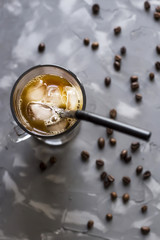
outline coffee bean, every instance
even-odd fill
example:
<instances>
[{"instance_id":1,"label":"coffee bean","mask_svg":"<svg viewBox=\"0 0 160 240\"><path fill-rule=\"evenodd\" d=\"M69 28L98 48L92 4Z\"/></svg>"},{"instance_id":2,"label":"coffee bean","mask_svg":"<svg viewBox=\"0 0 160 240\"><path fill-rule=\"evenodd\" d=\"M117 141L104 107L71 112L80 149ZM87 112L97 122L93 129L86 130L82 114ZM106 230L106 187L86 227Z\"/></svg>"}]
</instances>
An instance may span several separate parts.
<instances>
[{"instance_id":1,"label":"coffee bean","mask_svg":"<svg viewBox=\"0 0 160 240\"><path fill-rule=\"evenodd\" d=\"M136 82L138 82L138 76L133 75L133 76L130 77L130 79L131 83Z\"/></svg>"},{"instance_id":2,"label":"coffee bean","mask_svg":"<svg viewBox=\"0 0 160 240\"><path fill-rule=\"evenodd\" d=\"M128 176L124 176L122 179L124 185L129 185L131 181L131 180Z\"/></svg>"},{"instance_id":3,"label":"coffee bean","mask_svg":"<svg viewBox=\"0 0 160 240\"><path fill-rule=\"evenodd\" d=\"M155 20L159 20L160 18L160 13L158 12L154 12L154 18Z\"/></svg>"},{"instance_id":4,"label":"coffee bean","mask_svg":"<svg viewBox=\"0 0 160 240\"><path fill-rule=\"evenodd\" d=\"M111 182L108 181L108 179L107 177L104 181L104 187L107 188L111 185Z\"/></svg>"},{"instance_id":5,"label":"coffee bean","mask_svg":"<svg viewBox=\"0 0 160 240\"><path fill-rule=\"evenodd\" d=\"M151 72L149 75L150 80L154 80L154 73Z\"/></svg>"},{"instance_id":6,"label":"coffee bean","mask_svg":"<svg viewBox=\"0 0 160 240\"><path fill-rule=\"evenodd\" d=\"M123 160L127 157L128 153L128 151L124 149L124 150L121 151L120 156L122 160L123 158Z\"/></svg>"},{"instance_id":7,"label":"coffee bean","mask_svg":"<svg viewBox=\"0 0 160 240\"><path fill-rule=\"evenodd\" d=\"M157 6L155 10L155 11L160 13L160 6Z\"/></svg>"},{"instance_id":8,"label":"coffee bean","mask_svg":"<svg viewBox=\"0 0 160 240\"><path fill-rule=\"evenodd\" d=\"M87 151L82 151L81 154L81 158L85 161L89 159L90 155Z\"/></svg>"},{"instance_id":9,"label":"coffee bean","mask_svg":"<svg viewBox=\"0 0 160 240\"><path fill-rule=\"evenodd\" d=\"M141 212L144 213L148 210L148 207L145 205L141 207Z\"/></svg>"},{"instance_id":10,"label":"coffee bean","mask_svg":"<svg viewBox=\"0 0 160 240\"><path fill-rule=\"evenodd\" d=\"M111 175L107 175L107 178L110 183L113 183L115 180L115 178Z\"/></svg>"},{"instance_id":11,"label":"coffee bean","mask_svg":"<svg viewBox=\"0 0 160 240\"><path fill-rule=\"evenodd\" d=\"M127 163L131 162L132 158L131 156L127 156L124 160L125 163Z\"/></svg>"},{"instance_id":12,"label":"coffee bean","mask_svg":"<svg viewBox=\"0 0 160 240\"><path fill-rule=\"evenodd\" d=\"M110 112L110 118L115 119L117 115L117 111L115 109L111 109Z\"/></svg>"},{"instance_id":13,"label":"coffee bean","mask_svg":"<svg viewBox=\"0 0 160 240\"><path fill-rule=\"evenodd\" d=\"M99 45L99 43L97 42L93 42L91 46L93 50L94 50L98 49Z\"/></svg>"},{"instance_id":14,"label":"coffee bean","mask_svg":"<svg viewBox=\"0 0 160 240\"><path fill-rule=\"evenodd\" d=\"M104 148L105 144L105 139L102 137L101 136L98 140L98 145L100 149Z\"/></svg>"},{"instance_id":15,"label":"coffee bean","mask_svg":"<svg viewBox=\"0 0 160 240\"><path fill-rule=\"evenodd\" d=\"M131 82L131 87L132 91L134 91L138 89L139 87L139 83L137 82L133 82L132 84Z\"/></svg>"},{"instance_id":16,"label":"coffee bean","mask_svg":"<svg viewBox=\"0 0 160 240\"><path fill-rule=\"evenodd\" d=\"M104 161L102 160L96 160L96 164L97 168L100 168L104 166Z\"/></svg>"},{"instance_id":17,"label":"coffee bean","mask_svg":"<svg viewBox=\"0 0 160 240\"><path fill-rule=\"evenodd\" d=\"M128 193L124 193L126 194L123 194L122 198L124 203L127 203L129 201L130 197Z\"/></svg>"},{"instance_id":18,"label":"coffee bean","mask_svg":"<svg viewBox=\"0 0 160 240\"><path fill-rule=\"evenodd\" d=\"M89 220L87 224L87 228L90 229L92 229L94 225L94 221L93 220Z\"/></svg>"},{"instance_id":19,"label":"coffee bean","mask_svg":"<svg viewBox=\"0 0 160 240\"><path fill-rule=\"evenodd\" d=\"M155 65L156 70L159 71L160 71L160 62L156 62Z\"/></svg>"},{"instance_id":20,"label":"coffee bean","mask_svg":"<svg viewBox=\"0 0 160 240\"><path fill-rule=\"evenodd\" d=\"M114 64L113 64L116 71L119 71L121 67L120 62L116 61L115 60Z\"/></svg>"},{"instance_id":21,"label":"coffee bean","mask_svg":"<svg viewBox=\"0 0 160 240\"><path fill-rule=\"evenodd\" d=\"M141 228L141 232L143 235L147 235L150 231L150 227L146 226L142 226Z\"/></svg>"},{"instance_id":22,"label":"coffee bean","mask_svg":"<svg viewBox=\"0 0 160 240\"><path fill-rule=\"evenodd\" d=\"M106 216L106 220L109 221L111 221L113 217L111 213L108 213Z\"/></svg>"},{"instance_id":23,"label":"coffee bean","mask_svg":"<svg viewBox=\"0 0 160 240\"><path fill-rule=\"evenodd\" d=\"M90 42L89 38L84 38L83 42L85 46L88 46Z\"/></svg>"},{"instance_id":24,"label":"coffee bean","mask_svg":"<svg viewBox=\"0 0 160 240\"><path fill-rule=\"evenodd\" d=\"M104 80L105 86L107 86L108 87L111 83L111 78L110 77L106 77Z\"/></svg>"},{"instance_id":25,"label":"coffee bean","mask_svg":"<svg viewBox=\"0 0 160 240\"><path fill-rule=\"evenodd\" d=\"M102 172L100 176L101 180L105 180L107 176L107 174L104 170L104 172Z\"/></svg>"},{"instance_id":26,"label":"coffee bean","mask_svg":"<svg viewBox=\"0 0 160 240\"><path fill-rule=\"evenodd\" d=\"M120 34L121 30L121 27L119 26L115 28L114 27L114 31L115 35L116 35Z\"/></svg>"},{"instance_id":27,"label":"coffee bean","mask_svg":"<svg viewBox=\"0 0 160 240\"><path fill-rule=\"evenodd\" d=\"M138 142L133 142L135 143L131 143L131 150L134 152L140 148L140 143Z\"/></svg>"},{"instance_id":28,"label":"coffee bean","mask_svg":"<svg viewBox=\"0 0 160 240\"><path fill-rule=\"evenodd\" d=\"M39 165L41 171L45 171L47 169L47 165L43 162L41 161Z\"/></svg>"},{"instance_id":29,"label":"coffee bean","mask_svg":"<svg viewBox=\"0 0 160 240\"><path fill-rule=\"evenodd\" d=\"M136 101L139 102L142 100L142 95L140 94L136 94L135 97Z\"/></svg>"},{"instance_id":30,"label":"coffee bean","mask_svg":"<svg viewBox=\"0 0 160 240\"><path fill-rule=\"evenodd\" d=\"M110 138L110 145L114 146L115 144L116 146L116 139L114 138Z\"/></svg>"},{"instance_id":31,"label":"coffee bean","mask_svg":"<svg viewBox=\"0 0 160 240\"><path fill-rule=\"evenodd\" d=\"M40 43L38 47L38 51L41 52L43 52L45 49L45 44L44 43Z\"/></svg>"},{"instance_id":32,"label":"coffee bean","mask_svg":"<svg viewBox=\"0 0 160 240\"><path fill-rule=\"evenodd\" d=\"M143 174L143 179L145 180L151 177L151 172L149 171L145 171Z\"/></svg>"},{"instance_id":33,"label":"coffee bean","mask_svg":"<svg viewBox=\"0 0 160 240\"><path fill-rule=\"evenodd\" d=\"M112 192L110 193L111 199L111 200L115 200L117 197L117 193L116 192Z\"/></svg>"},{"instance_id":34,"label":"coffee bean","mask_svg":"<svg viewBox=\"0 0 160 240\"><path fill-rule=\"evenodd\" d=\"M116 55L114 59L114 60L119 62L120 64L121 62L121 58L122 60L121 56L117 55Z\"/></svg>"},{"instance_id":35,"label":"coffee bean","mask_svg":"<svg viewBox=\"0 0 160 240\"><path fill-rule=\"evenodd\" d=\"M147 0L146 2L145 0L144 5L145 10L149 10L150 8L150 4Z\"/></svg>"},{"instance_id":36,"label":"coffee bean","mask_svg":"<svg viewBox=\"0 0 160 240\"><path fill-rule=\"evenodd\" d=\"M138 167L137 165L136 171L137 176L138 175L142 173L143 169L143 166L139 165Z\"/></svg>"},{"instance_id":37,"label":"coffee bean","mask_svg":"<svg viewBox=\"0 0 160 240\"><path fill-rule=\"evenodd\" d=\"M157 45L156 48L157 53L160 54L160 45Z\"/></svg>"},{"instance_id":38,"label":"coffee bean","mask_svg":"<svg viewBox=\"0 0 160 240\"><path fill-rule=\"evenodd\" d=\"M95 4L92 6L92 10L93 14L97 15L99 13L100 7L98 4Z\"/></svg>"},{"instance_id":39,"label":"coffee bean","mask_svg":"<svg viewBox=\"0 0 160 240\"><path fill-rule=\"evenodd\" d=\"M50 157L49 161L51 165L55 164L56 163L56 159L53 155L52 157Z\"/></svg>"},{"instance_id":40,"label":"coffee bean","mask_svg":"<svg viewBox=\"0 0 160 240\"><path fill-rule=\"evenodd\" d=\"M107 135L112 135L113 133L113 129L108 128L106 129Z\"/></svg>"},{"instance_id":41,"label":"coffee bean","mask_svg":"<svg viewBox=\"0 0 160 240\"><path fill-rule=\"evenodd\" d=\"M123 56L124 55L126 54L126 47L122 46L124 47L121 47L120 52Z\"/></svg>"}]
</instances>

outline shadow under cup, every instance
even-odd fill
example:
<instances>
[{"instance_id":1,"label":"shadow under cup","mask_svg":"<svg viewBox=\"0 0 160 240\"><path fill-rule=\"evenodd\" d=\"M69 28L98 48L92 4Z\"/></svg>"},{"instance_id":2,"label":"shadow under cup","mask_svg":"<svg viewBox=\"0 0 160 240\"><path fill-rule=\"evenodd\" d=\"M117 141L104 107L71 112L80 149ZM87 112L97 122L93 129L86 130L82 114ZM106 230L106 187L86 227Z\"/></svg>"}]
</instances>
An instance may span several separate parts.
<instances>
[{"instance_id":1,"label":"shadow under cup","mask_svg":"<svg viewBox=\"0 0 160 240\"><path fill-rule=\"evenodd\" d=\"M65 131L59 134L55 135L43 135L32 131L27 128L27 125L22 116L19 103L21 94L24 88L28 82L37 76L41 75L45 75L48 74L62 77L66 79L71 85L75 87L78 94L82 102L82 110L85 110L86 104L86 96L84 88L82 84L75 74L70 71L65 69L62 67L54 65L40 65L32 68L23 73L15 83L11 92L11 96L10 100L11 110L13 117L17 123L20 128L24 130L24 132L32 136L33 136L47 144L54 145L61 145L69 141L75 136L76 136L79 130L80 125L80 121L77 120L73 125Z\"/></svg>"}]
</instances>

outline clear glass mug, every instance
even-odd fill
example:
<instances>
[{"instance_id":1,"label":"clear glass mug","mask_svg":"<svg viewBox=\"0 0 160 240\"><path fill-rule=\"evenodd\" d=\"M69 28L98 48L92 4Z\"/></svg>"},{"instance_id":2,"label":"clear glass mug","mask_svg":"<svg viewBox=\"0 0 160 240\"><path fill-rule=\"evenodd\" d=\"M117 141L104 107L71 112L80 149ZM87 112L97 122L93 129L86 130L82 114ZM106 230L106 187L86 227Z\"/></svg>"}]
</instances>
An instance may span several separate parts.
<instances>
[{"instance_id":1,"label":"clear glass mug","mask_svg":"<svg viewBox=\"0 0 160 240\"><path fill-rule=\"evenodd\" d=\"M32 79L39 75L43 75L48 74L59 76L64 78L75 87L78 92L79 95L82 100L82 110L85 110L86 104L86 96L84 88L82 84L75 74L71 72L71 71L59 66L53 65L40 65L33 67L28 70L21 75L15 83L13 87L11 92L10 103L11 111L14 119L18 125L14 129L14 135L16 135L18 139L23 139L23 140L31 136L32 136L44 142L44 143L57 146L57 145L61 145L68 142L69 141L75 136L76 136L79 130L80 126L80 122L78 119L71 127L65 131L59 134L55 135L42 135L38 133L33 132L28 129L20 113L20 111L19 102L22 91L27 83ZM17 142L21 140L19 140L15 141Z\"/></svg>"}]
</instances>

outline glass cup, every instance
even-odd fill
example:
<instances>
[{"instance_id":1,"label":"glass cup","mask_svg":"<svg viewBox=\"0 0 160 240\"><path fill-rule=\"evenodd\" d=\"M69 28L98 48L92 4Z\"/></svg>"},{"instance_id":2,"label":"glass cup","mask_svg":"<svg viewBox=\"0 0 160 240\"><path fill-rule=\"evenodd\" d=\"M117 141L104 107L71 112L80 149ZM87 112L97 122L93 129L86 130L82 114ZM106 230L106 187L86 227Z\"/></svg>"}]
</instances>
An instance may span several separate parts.
<instances>
[{"instance_id":1,"label":"glass cup","mask_svg":"<svg viewBox=\"0 0 160 240\"><path fill-rule=\"evenodd\" d=\"M15 83L12 89L11 94L10 101L11 111L14 119L18 125L18 126L14 128L15 130L15 134L17 135L18 139L22 138L26 139L30 136L32 136L44 142L44 143L57 146L57 145L61 145L68 142L69 141L75 136L76 136L79 130L80 126L80 122L78 119L71 127L65 131L59 134L55 135L45 135L33 132L28 129L27 128L25 121L23 119L20 111L19 102L21 94L26 84L32 79L39 75L43 75L48 74L59 76L64 78L75 87L78 92L79 95L82 100L82 110L85 110L86 104L86 96L84 88L82 84L75 74L68 70L62 67L54 65L40 65L32 68L31 68L22 74ZM17 142L21 140L17 140L16 142Z\"/></svg>"}]
</instances>

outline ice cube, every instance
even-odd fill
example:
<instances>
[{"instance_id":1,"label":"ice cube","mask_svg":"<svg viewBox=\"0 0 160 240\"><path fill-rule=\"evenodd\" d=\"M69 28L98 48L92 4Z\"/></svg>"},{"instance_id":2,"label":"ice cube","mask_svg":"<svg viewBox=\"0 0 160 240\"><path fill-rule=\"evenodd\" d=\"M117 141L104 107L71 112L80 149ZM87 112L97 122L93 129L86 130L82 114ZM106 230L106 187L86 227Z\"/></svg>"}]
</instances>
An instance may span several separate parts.
<instances>
[{"instance_id":1,"label":"ice cube","mask_svg":"<svg viewBox=\"0 0 160 240\"><path fill-rule=\"evenodd\" d=\"M62 132L67 128L69 124L67 120L68 119L64 119L60 121L55 124L47 126L48 131L51 132L58 132L56 133Z\"/></svg>"},{"instance_id":2,"label":"ice cube","mask_svg":"<svg viewBox=\"0 0 160 240\"><path fill-rule=\"evenodd\" d=\"M46 90L46 93L44 101L48 103L46 104L52 105L50 106L62 107L62 99L61 92L58 86L55 86L51 85L53 86L48 86Z\"/></svg>"},{"instance_id":3,"label":"ice cube","mask_svg":"<svg viewBox=\"0 0 160 240\"><path fill-rule=\"evenodd\" d=\"M49 106L41 104L42 103L35 103L31 102L33 103L29 103L27 107L27 110L28 116L34 120L44 120L44 121L49 119L52 115L52 110Z\"/></svg>"},{"instance_id":4,"label":"ice cube","mask_svg":"<svg viewBox=\"0 0 160 240\"><path fill-rule=\"evenodd\" d=\"M73 87L72 87L67 86L63 88L63 93L65 93L66 91L66 109L71 110L76 110L78 105L78 98L77 93L75 88ZM64 95L65 97L65 94L63 94Z\"/></svg>"},{"instance_id":5,"label":"ice cube","mask_svg":"<svg viewBox=\"0 0 160 240\"><path fill-rule=\"evenodd\" d=\"M27 92L26 97L28 102L34 101L38 101L43 100L43 99L45 95L46 87L44 84L43 86L41 82L40 82L36 84L36 86L29 88Z\"/></svg>"}]
</instances>

